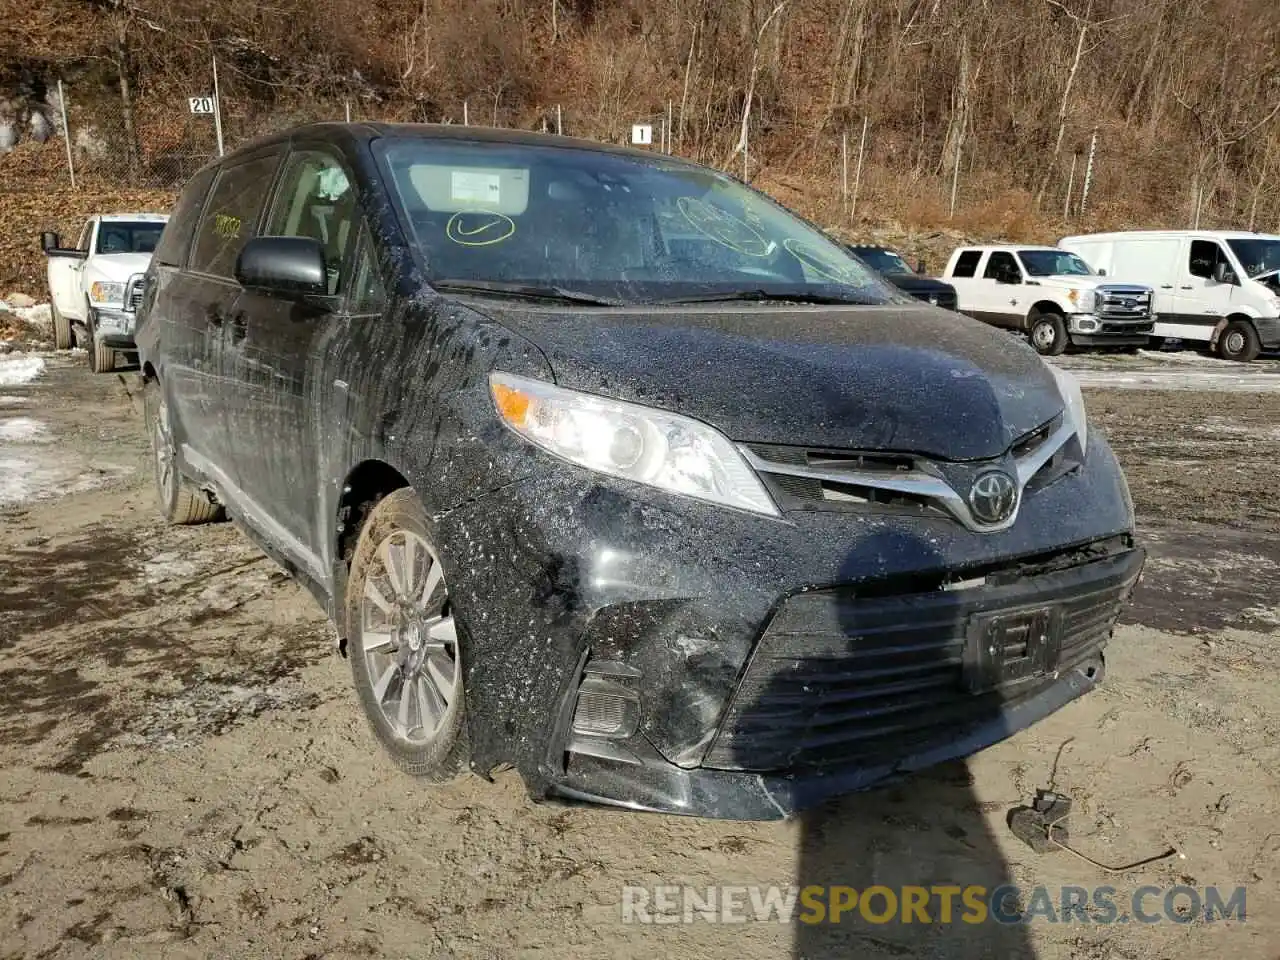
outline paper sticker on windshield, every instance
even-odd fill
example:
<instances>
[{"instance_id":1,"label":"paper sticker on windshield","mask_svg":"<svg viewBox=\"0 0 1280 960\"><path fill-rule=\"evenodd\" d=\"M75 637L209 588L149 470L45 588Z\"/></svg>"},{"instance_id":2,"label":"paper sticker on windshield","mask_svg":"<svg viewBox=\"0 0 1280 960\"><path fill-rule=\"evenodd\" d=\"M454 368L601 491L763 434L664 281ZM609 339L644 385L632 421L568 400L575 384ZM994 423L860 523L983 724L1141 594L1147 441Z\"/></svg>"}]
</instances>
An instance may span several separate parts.
<instances>
[{"instance_id":1,"label":"paper sticker on windshield","mask_svg":"<svg viewBox=\"0 0 1280 960\"><path fill-rule=\"evenodd\" d=\"M463 211L453 215L447 223L446 234L451 241L460 245L476 247L497 244L509 238L516 230L515 222L505 215L489 211Z\"/></svg>"},{"instance_id":2,"label":"paper sticker on windshield","mask_svg":"<svg viewBox=\"0 0 1280 960\"><path fill-rule=\"evenodd\" d=\"M766 240L759 230L747 222L728 213L713 205L692 197L679 197L676 202L678 208L691 225L708 238L745 256L766 257L774 252L776 245Z\"/></svg>"},{"instance_id":3,"label":"paper sticker on windshield","mask_svg":"<svg viewBox=\"0 0 1280 960\"><path fill-rule=\"evenodd\" d=\"M465 203L475 203L498 206L501 201L501 177L495 174L458 170L451 173L451 199L456 202Z\"/></svg>"},{"instance_id":4,"label":"paper sticker on windshield","mask_svg":"<svg viewBox=\"0 0 1280 960\"><path fill-rule=\"evenodd\" d=\"M857 286L866 286L870 278L864 273L850 260L842 260L815 245L790 238L783 240L783 247L797 259L808 270L826 279L839 283Z\"/></svg>"}]
</instances>

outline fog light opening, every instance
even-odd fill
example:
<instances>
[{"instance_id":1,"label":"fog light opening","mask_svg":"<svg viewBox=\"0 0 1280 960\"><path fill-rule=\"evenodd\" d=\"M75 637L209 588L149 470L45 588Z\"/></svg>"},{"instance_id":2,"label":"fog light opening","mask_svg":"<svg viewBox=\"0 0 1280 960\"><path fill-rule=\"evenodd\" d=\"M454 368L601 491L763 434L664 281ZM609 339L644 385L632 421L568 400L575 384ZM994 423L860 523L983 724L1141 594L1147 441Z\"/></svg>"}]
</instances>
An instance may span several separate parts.
<instances>
[{"instance_id":1,"label":"fog light opening","mask_svg":"<svg viewBox=\"0 0 1280 960\"><path fill-rule=\"evenodd\" d=\"M638 696L634 691L615 682L588 674L579 689L573 720L573 732L578 735L614 739L626 739L634 735L638 729L640 712Z\"/></svg>"}]
</instances>

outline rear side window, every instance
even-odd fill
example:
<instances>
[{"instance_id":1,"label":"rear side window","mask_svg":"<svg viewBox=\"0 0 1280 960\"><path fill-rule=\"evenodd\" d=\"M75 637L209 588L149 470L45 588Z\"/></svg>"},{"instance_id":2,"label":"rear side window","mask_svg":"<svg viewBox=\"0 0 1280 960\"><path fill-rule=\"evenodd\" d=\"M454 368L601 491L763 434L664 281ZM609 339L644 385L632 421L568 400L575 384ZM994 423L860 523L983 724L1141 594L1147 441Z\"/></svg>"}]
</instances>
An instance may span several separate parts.
<instances>
[{"instance_id":1,"label":"rear side window","mask_svg":"<svg viewBox=\"0 0 1280 960\"><path fill-rule=\"evenodd\" d=\"M163 265L180 267L185 264L198 218L216 170L210 169L198 173L185 187L174 207L154 252L153 259Z\"/></svg>"},{"instance_id":2,"label":"rear side window","mask_svg":"<svg viewBox=\"0 0 1280 960\"><path fill-rule=\"evenodd\" d=\"M253 236L279 159L278 154L258 158L223 168L218 176L196 233L190 264L191 270L229 278L233 276L236 259L245 242Z\"/></svg>"},{"instance_id":3,"label":"rear side window","mask_svg":"<svg viewBox=\"0 0 1280 960\"><path fill-rule=\"evenodd\" d=\"M1021 277L1020 270L1015 259L1011 253L1004 251L995 251L991 255L983 275L984 279L993 279L1006 282L1017 282Z\"/></svg>"},{"instance_id":4,"label":"rear side window","mask_svg":"<svg viewBox=\"0 0 1280 960\"><path fill-rule=\"evenodd\" d=\"M971 278L975 276L978 265L981 259L981 250L967 250L960 254L952 271L952 276L958 278Z\"/></svg>"}]
</instances>

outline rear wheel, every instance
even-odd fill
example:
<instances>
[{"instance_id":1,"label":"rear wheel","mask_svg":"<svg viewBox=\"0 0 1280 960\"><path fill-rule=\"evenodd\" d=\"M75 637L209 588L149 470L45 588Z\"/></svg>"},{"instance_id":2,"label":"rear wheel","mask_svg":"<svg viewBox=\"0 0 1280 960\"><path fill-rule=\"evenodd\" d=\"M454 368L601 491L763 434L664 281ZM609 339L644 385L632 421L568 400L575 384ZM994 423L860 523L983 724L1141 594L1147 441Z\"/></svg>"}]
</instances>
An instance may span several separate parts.
<instances>
[{"instance_id":1,"label":"rear wheel","mask_svg":"<svg viewBox=\"0 0 1280 960\"><path fill-rule=\"evenodd\" d=\"M195 525L209 522L221 517L221 507L214 503L179 472L174 441L166 403L159 382L153 378L147 381L144 387L144 407L152 443L155 482L163 516L168 523L176 525Z\"/></svg>"},{"instance_id":2,"label":"rear wheel","mask_svg":"<svg viewBox=\"0 0 1280 960\"><path fill-rule=\"evenodd\" d=\"M462 658L457 626L438 551L428 532L425 512L413 491L406 488L386 496L371 512L361 532L352 562L345 600L348 639L354 683L364 712L379 741L402 770L435 782L447 782L463 770L470 756L465 713Z\"/></svg>"},{"instance_id":3,"label":"rear wheel","mask_svg":"<svg viewBox=\"0 0 1280 960\"><path fill-rule=\"evenodd\" d=\"M1261 351L1260 340L1252 324L1244 320L1235 320L1227 324L1220 336L1217 344L1219 355L1224 359L1242 362L1249 362L1255 359Z\"/></svg>"},{"instance_id":4,"label":"rear wheel","mask_svg":"<svg viewBox=\"0 0 1280 960\"><path fill-rule=\"evenodd\" d=\"M74 344L74 334L69 319L62 315L58 309L56 303L51 296L50 309L54 336L55 348L59 350L69 350Z\"/></svg>"},{"instance_id":5,"label":"rear wheel","mask_svg":"<svg viewBox=\"0 0 1280 960\"><path fill-rule=\"evenodd\" d=\"M1065 322L1062 316L1054 313L1040 313L1033 319L1030 330L1030 338L1033 348L1042 355L1051 356L1059 356L1066 350L1069 341Z\"/></svg>"}]
</instances>

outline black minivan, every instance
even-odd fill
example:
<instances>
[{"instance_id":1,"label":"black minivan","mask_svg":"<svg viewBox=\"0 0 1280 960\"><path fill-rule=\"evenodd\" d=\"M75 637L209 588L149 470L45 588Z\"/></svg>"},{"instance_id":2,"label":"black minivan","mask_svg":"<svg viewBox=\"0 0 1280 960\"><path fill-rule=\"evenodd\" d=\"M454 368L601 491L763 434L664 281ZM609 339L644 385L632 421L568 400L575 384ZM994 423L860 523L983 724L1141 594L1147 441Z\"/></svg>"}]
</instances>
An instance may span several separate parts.
<instances>
[{"instance_id":1,"label":"black minivan","mask_svg":"<svg viewBox=\"0 0 1280 960\"><path fill-rule=\"evenodd\" d=\"M1104 672L1103 648L1143 564L1124 478L1106 441L1088 428L1079 385L1015 339L897 292L820 231L726 174L675 158L551 136L464 127L335 123L305 127L254 142L197 173L182 193L149 268L137 334L161 506L171 523L198 523L225 512L325 605L351 661L356 691L376 737L404 770L435 781L514 765L533 794L708 816L772 819L999 741L1096 686Z\"/></svg>"}]
</instances>

